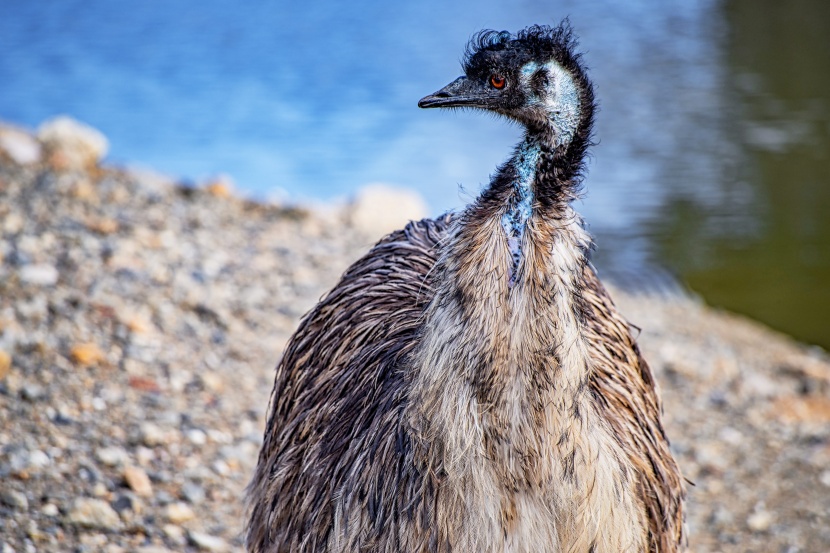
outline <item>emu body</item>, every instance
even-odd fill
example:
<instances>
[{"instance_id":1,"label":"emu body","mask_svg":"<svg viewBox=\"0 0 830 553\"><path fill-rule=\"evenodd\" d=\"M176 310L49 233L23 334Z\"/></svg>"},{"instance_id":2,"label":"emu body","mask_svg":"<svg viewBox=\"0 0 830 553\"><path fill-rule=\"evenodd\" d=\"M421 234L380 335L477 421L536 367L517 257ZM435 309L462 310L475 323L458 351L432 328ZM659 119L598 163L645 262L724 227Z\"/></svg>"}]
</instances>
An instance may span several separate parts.
<instances>
[{"instance_id":1,"label":"emu body","mask_svg":"<svg viewBox=\"0 0 830 553\"><path fill-rule=\"evenodd\" d=\"M304 318L278 366L263 447L249 494L248 548L256 552L671 552L683 549L683 486L661 425L660 402L652 376L629 331L586 259L592 243L570 203L577 193L593 120L593 93L566 23L556 28L532 27L517 34L483 32L470 44L464 76L419 103L423 107L469 106L502 114L526 126L525 137L479 198L459 214L414 223L386 237L344 274L339 284Z\"/></svg>"}]
</instances>

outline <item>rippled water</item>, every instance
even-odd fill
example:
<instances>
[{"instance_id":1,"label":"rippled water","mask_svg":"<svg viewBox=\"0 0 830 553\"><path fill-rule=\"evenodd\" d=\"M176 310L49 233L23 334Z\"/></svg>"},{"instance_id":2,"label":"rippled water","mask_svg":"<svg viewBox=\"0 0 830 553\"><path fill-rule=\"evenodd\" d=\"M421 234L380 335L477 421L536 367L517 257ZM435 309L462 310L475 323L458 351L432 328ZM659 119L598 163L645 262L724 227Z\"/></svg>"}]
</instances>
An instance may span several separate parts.
<instances>
[{"instance_id":1,"label":"rippled water","mask_svg":"<svg viewBox=\"0 0 830 553\"><path fill-rule=\"evenodd\" d=\"M244 7L228 1L128 2L121 0L0 3L0 117L33 127L49 116L66 112L102 130L112 140L111 160L145 165L193 180L227 172L248 194L302 199L344 197L365 183L381 181L416 188L423 193L436 213L462 205L474 195L518 139L518 130L505 122L473 113L417 110L416 101L456 77L466 37L484 27L515 30L531 23L554 23L567 14L578 33L602 104L584 201L580 207L599 242L598 265L607 271L641 276L655 266L667 267L713 303L750 314L806 340L830 346L825 314L830 310L830 224L824 214L828 204L830 133L830 12L821 0L784 5L773 1L578 1L505 3L493 0L452 4L431 0L405 5L381 1L306 4L262 0Z\"/></svg>"}]
</instances>

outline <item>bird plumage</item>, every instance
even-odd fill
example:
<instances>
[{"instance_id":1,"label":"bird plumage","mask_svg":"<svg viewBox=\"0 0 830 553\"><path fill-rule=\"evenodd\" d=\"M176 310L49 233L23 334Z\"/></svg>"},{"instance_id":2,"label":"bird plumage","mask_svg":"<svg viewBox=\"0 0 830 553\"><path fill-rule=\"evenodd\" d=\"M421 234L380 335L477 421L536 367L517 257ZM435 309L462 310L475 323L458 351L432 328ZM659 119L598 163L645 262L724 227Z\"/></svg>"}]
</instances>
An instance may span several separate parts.
<instances>
[{"instance_id":1,"label":"bird plumage","mask_svg":"<svg viewBox=\"0 0 830 553\"><path fill-rule=\"evenodd\" d=\"M528 130L510 160L500 167L486 190L463 213L417 222L386 237L350 268L327 296L303 319L278 365L263 445L249 495L248 548L257 552L333 552L566 551L570 552L679 551L683 543L683 485L661 424L660 401L652 375L632 336L587 260L591 241L570 204L579 186L594 113L593 90L582 66L568 24L554 28L533 26L517 34L484 32L472 40L464 64L466 75L421 101L422 107L466 106L491 110L517 120Z\"/></svg>"}]
</instances>

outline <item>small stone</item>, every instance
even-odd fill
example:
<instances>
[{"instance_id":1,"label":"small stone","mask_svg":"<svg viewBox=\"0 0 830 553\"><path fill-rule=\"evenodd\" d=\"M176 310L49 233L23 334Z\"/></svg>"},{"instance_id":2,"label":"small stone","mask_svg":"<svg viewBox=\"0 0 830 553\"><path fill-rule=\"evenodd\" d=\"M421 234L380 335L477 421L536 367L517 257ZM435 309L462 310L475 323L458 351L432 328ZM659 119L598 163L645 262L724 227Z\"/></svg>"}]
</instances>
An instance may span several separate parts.
<instances>
[{"instance_id":1,"label":"small stone","mask_svg":"<svg viewBox=\"0 0 830 553\"><path fill-rule=\"evenodd\" d=\"M111 467L117 466L125 463L128 459L128 454L124 449L116 446L111 447L99 448L96 452L96 459L104 465Z\"/></svg>"},{"instance_id":2,"label":"small stone","mask_svg":"<svg viewBox=\"0 0 830 553\"><path fill-rule=\"evenodd\" d=\"M822 484L827 487L830 487L830 470L826 470L821 473L821 474L819 478L821 483Z\"/></svg>"},{"instance_id":3,"label":"small stone","mask_svg":"<svg viewBox=\"0 0 830 553\"><path fill-rule=\"evenodd\" d=\"M51 517L57 517L59 514L59 509L55 504L51 503L47 503L41 508L41 512L44 516Z\"/></svg>"},{"instance_id":4,"label":"small stone","mask_svg":"<svg viewBox=\"0 0 830 553\"><path fill-rule=\"evenodd\" d=\"M42 149L40 143L30 134L24 130L3 125L0 129L0 151L4 152L13 162L22 165L34 164L40 161L42 154Z\"/></svg>"},{"instance_id":5,"label":"small stone","mask_svg":"<svg viewBox=\"0 0 830 553\"><path fill-rule=\"evenodd\" d=\"M135 454L135 458L139 465L144 466L148 466L155 458L155 451L146 447L140 446L136 448Z\"/></svg>"},{"instance_id":6,"label":"small stone","mask_svg":"<svg viewBox=\"0 0 830 553\"><path fill-rule=\"evenodd\" d=\"M153 493L152 485L146 472L141 468L133 466L129 466L124 469L123 476L126 483L137 495L144 497L150 497Z\"/></svg>"},{"instance_id":7,"label":"small stone","mask_svg":"<svg viewBox=\"0 0 830 553\"><path fill-rule=\"evenodd\" d=\"M204 550L214 552L220 553L228 550L228 544L221 538L200 532L190 531L188 534L190 541L195 545Z\"/></svg>"},{"instance_id":8,"label":"small stone","mask_svg":"<svg viewBox=\"0 0 830 553\"><path fill-rule=\"evenodd\" d=\"M29 506L28 500L25 494L16 490L6 490L0 493L0 501L6 505L21 511L27 511Z\"/></svg>"},{"instance_id":9,"label":"small stone","mask_svg":"<svg viewBox=\"0 0 830 553\"><path fill-rule=\"evenodd\" d=\"M207 436L205 432L201 430L197 429L192 429L187 431L186 435L188 440L195 445L204 445L207 440Z\"/></svg>"},{"instance_id":10,"label":"small stone","mask_svg":"<svg viewBox=\"0 0 830 553\"><path fill-rule=\"evenodd\" d=\"M116 233L120 227L118 221L110 218L99 218L97 219L91 219L87 221L86 225L88 229L99 234L106 235Z\"/></svg>"},{"instance_id":11,"label":"small stone","mask_svg":"<svg viewBox=\"0 0 830 553\"><path fill-rule=\"evenodd\" d=\"M71 348L70 353L71 359L78 364L84 366L90 366L98 363L104 360L105 358L104 352L94 343L83 343L81 344L77 344Z\"/></svg>"},{"instance_id":12,"label":"small stone","mask_svg":"<svg viewBox=\"0 0 830 553\"><path fill-rule=\"evenodd\" d=\"M52 163L61 169L81 169L96 165L107 153L109 146L107 139L100 131L66 116L60 116L43 123L38 130L38 137L50 153Z\"/></svg>"},{"instance_id":13,"label":"small stone","mask_svg":"<svg viewBox=\"0 0 830 553\"><path fill-rule=\"evenodd\" d=\"M130 331L139 334L145 334L151 331L153 327L151 322L149 322L146 318L139 316L134 316L127 318L125 324Z\"/></svg>"},{"instance_id":14,"label":"small stone","mask_svg":"<svg viewBox=\"0 0 830 553\"><path fill-rule=\"evenodd\" d=\"M192 482L186 482L182 487L182 495L190 504L199 504L204 501L206 495L204 489L199 485Z\"/></svg>"},{"instance_id":15,"label":"small stone","mask_svg":"<svg viewBox=\"0 0 830 553\"><path fill-rule=\"evenodd\" d=\"M31 402L36 402L44 398L46 394L44 389L42 386L35 384L26 384L20 391L21 397L25 400Z\"/></svg>"},{"instance_id":16,"label":"small stone","mask_svg":"<svg viewBox=\"0 0 830 553\"><path fill-rule=\"evenodd\" d=\"M165 511L165 516L168 521L175 524L178 524L192 520L195 518L195 513L186 503L180 502L172 503L166 506Z\"/></svg>"},{"instance_id":17,"label":"small stone","mask_svg":"<svg viewBox=\"0 0 830 553\"><path fill-rule=\"evenodd\" d=\"M183 540L185 535L184 529L180 526L173 524L166 524L162 526L162 530L167 537L175 541L179 542Z\"/></svg>"},{"instance_id":18,"label":"small stone","mask_svg":"<svg viewBox=\"0 0 830 553\"><path fill-rule=\"evenodd\" d=\"M234 184L232 179L226 175L220 175L220 176L206 184L205 189L211 195L223 199L231 197L233 194Z\"/></svg>"},{"instance_id":19,"label":"small stone","mask_svg":"<svg viewBox=\"0 0 830 553\"><path fill-rule=\"evenodd\" d=\"M222 378L214 372L206 371L200 375L200 377L205 386L210 390L214 392L222 392L224 389L224 384Z\"/></svg>"},{"instance_id":20,"label":"small stone","mask_svg":"<svg viewBox=\"0 0 830 553\"><path fill-rule=\"evenodd\" d=\"M151 378L139 376L130 376L128 379L128 385L134 389L143 392L157 393L161 391L161 388L157 381Z\"/></svg>"},{"instance_id":21,"label":"small stone","mask_svg":"<svg viewBox=\"0 0 830 553\"><path fill-rule=\"evenodd\" d=\"M104 483L99 481L93 485L92 492L96 497L104 497L108 495L109 491Z\"/></svg>"},{"instance_id":22,"label":"small stone","mask_svg":"<svg viewBox=\"0 0 830 553\"><path fill-rule=\"evenodd\" d=\"M38 450L34 450L29 453L28 460L28 465L30 468L39 469L46 467L50 464L50 460L47 454L42 451Z\"/></svg>"},{"instance_id":23,"label":"small stone","mask_svg":"<svg viewBox=\"0 0 830 553\"><path fill-rule=\"evenodd\" d=\"M66 518L66 522L73 525L89 528L110 529L118 529L121 524L118 514L108 503L100 499L88 498L77 498L73 503L71 508Z\"/></svg>"},{"instance_id":24,"label":"small stone","mask_svg":"<svg viewBox=\"0 0 830 553\"><path fill-rule=\"evenodd\" d=\"M769 529L769 528L773 522L773 516L769 511L761 509L755 512L748 517L747 522L748 527L755 532L763 532Z\"/></svg>"},{"instance_id":25,"label":"small stone","mask_svg":"<svg viewBox=\"0 0 830 553\"><path fill-rule=\"evenodd\" d=\"M11 358L10 354L0 348L0 381L2 381L9 373L11 369Z\"/></svg>"},{"instance_id":26,"label":"small stone","mask_svg":"<svg viewBox=\"0 0 830 553\"><path fill-rule=\"evenodd\" d=\"M128 512L140 515L143 511L143 503L135 494L128 492L118 495L112 503L112 507L124 520Z\"/></svg>"},{"instance_id":27,"label":"small stone","mask_svg":"<svg viewBox=\"0 0 830 553\"><path fill-rule=\"evenodd\" d=\"M113 501L112 506L115 511L119 513L128 510L134 510L134 498L127 494L122 494L124 495L120 495Z\"/></svg>"},{"instance_id":28,"label":"small stone","mask_svg":"<svg viewBox=\"0 0 830 553\"><path fill-rule=\"evenodd\" d=\"M147 422L142 424L140 428L140 437L143 444L149 447L161 445L167 442L167 437L164 431L155 424Z\"/></svg>"},{"instance_id":29,"label":"small stone","mask_svg":"<svg viewBox=\"0 0 830 553\"><path fill-rule=\"evenodd\" d=\"M33 264L23 266L20 270L19 274L21 281L38 286L53 286L58 282L59 274L58 270L53 265L47 264Z\"/></svg>"}]
</instances>

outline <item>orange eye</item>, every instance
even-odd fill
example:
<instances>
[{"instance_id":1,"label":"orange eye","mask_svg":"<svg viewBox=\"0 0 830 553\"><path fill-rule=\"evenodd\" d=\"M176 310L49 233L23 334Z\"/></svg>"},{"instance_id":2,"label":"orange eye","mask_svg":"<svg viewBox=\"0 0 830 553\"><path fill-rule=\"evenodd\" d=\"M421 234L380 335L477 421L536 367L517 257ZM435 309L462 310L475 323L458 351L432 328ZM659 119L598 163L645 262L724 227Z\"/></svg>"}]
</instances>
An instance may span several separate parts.
<instances>
[{"instance_id":1,"label":"orange eye","mask_svg":"<svg viewBox=\"0 0 830 553\"><path fill-rule=\"evenodd\" d=\"M490 85L497 89L501 89L505 86L506 82L505 78L501 76L497 75L492 75L490 78Z\"/></svg>"}]
</instances>

